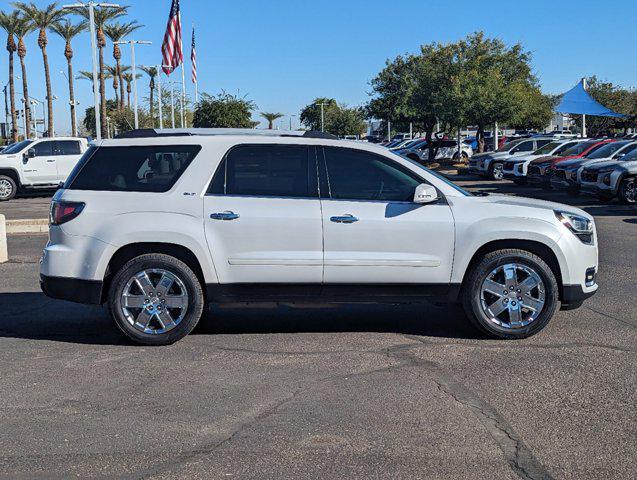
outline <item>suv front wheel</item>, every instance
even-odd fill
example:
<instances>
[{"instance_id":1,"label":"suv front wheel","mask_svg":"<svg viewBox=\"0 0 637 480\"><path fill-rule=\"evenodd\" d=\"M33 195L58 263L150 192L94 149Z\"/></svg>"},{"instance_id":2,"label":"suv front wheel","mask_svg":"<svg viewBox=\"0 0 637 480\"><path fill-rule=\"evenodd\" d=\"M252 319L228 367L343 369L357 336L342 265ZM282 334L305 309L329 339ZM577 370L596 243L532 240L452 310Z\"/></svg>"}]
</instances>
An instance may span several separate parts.
<instances>
[{"instance_id":1,"label":"suv front wheel","mask_svg":"<svg viewBox=\"0 0 637 480\"><path fill-rule=\"evenodd\" d=\"M558 286L555 276L549 266L539 257L525 250L507 249L487 253L470 271L463 287L462 300L464 310L473 324L479 329L492 337L506 339L516 339L529 337L541 331L555 313L558 303Z\"/></svg>"},{"instance_id":2,"label":"suv front wheel","mask_svg":"<svg viewBox=\"0 0 637 480\"><path fill-rule=\"evenodd\" d=\"M504 177L503 172L503 163L499 162L495 162L491 164L489 171L489 177L494 180L503 180Z\"/></svg>"},{"instance_id":3,"label":"suv front wheel","mask_svg":"<svg viewBox=\"0 0 637 480\"><path fill-rule=\"evenodd\" d=\"M637 178L633 177L623 179L618 190L618 196L621 202L625 204L633 204L637 203Z\"/></svg>"},{"instance_id":4,"label":"suv front wheel","mask_svg":"<svg viewBox=\"0 0 637 480\"><path fill-rule=\"evenodd\" d=\"M201 283L191 268L183 262L171 256L163 254L145 254L128 261L115 275L111 283L108 296L108 303L111 314L116 324L123 333L135 342L146 345L166 345L174 343L189 334L198 323L202 315L205 303Z\"/></svg>"}]
</instances>

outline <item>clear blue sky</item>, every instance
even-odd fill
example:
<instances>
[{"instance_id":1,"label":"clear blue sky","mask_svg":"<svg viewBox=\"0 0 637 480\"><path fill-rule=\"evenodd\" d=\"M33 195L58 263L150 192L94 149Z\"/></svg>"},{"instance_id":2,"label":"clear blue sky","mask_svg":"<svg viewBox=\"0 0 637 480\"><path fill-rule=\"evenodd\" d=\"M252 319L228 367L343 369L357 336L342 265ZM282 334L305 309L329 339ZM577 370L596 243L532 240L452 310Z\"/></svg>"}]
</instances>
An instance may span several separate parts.
<instances>
[{"instance_id":1,"label":"clear blue sky","mask_svg":"<svg viewBox=\"0 0 637 480\"><path fill-rule=\"evenodd\" d=\"M583 76L595 74L604 79L626 87L637 87L637 2L633 0L615 0L608 2L577 0L520 2L515 0L477 2L473 0L441 1L396 0L392 2L375 0L181 0L186 58L190 53L190 32L192 21L196 24L200 92L217 93L221 90L246 95L256 103L261 111L277 111L296 115L292 126L297 127L299 110L317 96L333 97L351 107L368 101L369 81L383 66L386 59L401 53L417 51L419 45L434 41L451 42L479 29L508 43L521 42L533 55L533 65L545 93L560 93L571 87ZM130 16L146 25L133 36L154 43L149 46L139 46L136 51L138 64L159 63L161 45L171 0L130 0L120 3L131 5ZM59 72L65 65L62 41L50 33L49 53L54 90L60 99L56 102L57 128L59 135L69 128L67 83ZM43 66L36 33L27 38L27 59L30 94L36 98L44 98ZM74 44L76 70L90 70L89 34L84 34ZM75 81L82 110L91 102L90 81ZM4 35L0 35L0 77L6 82L8 66ZM145 78L138 84L140 95L147 96L147 82ZM8 0L0 0L0 9L12 8ZM107 61L112 62L112 47L109 43L106 53ZM192 86L188 80L190 65L187 60L187 89L192 93ZM124 48L124 63L129 64L129 48ZM36 0L41 6L49 2Z\"/></svg>"}]
</instances>

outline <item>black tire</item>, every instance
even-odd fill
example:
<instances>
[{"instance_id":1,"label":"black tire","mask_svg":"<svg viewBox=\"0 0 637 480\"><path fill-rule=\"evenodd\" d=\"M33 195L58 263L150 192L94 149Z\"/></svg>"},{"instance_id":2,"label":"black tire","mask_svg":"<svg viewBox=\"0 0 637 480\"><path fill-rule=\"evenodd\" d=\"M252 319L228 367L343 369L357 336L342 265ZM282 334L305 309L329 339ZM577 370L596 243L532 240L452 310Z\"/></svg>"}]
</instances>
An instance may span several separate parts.
<instances>
[{"instance_id":1,"label":"black tire","mask_svg":"<svg viewBox=\"0 0 637 480\"><path fill-rule=\"evenodd\" d=\"M478 329L493 338L504 339L521 339L534 335L543 329L553 316L558 307L559 299L559 289L555 275L550 268L540 257L527 251L518 249L506 249L491 252L487 254L473 266L466 276L462 290L462 302L464 310L472 324ZM544 305L537 318L526 326L513 329L500 326L489 319L483 310L481 304L481 286L485 279L497 268L508 263L516 263L529 267L538 274L544 283L545 293Z\"/></svg>"},{"instance_id":2,"label":"black tire","mask_svg":"<svg viewBox=\"0 0 637 480\"><path fill-rule=\"evenodd\" d=\"M490 166L489 167L489 178L493 180L497 180L498 181L503 180L503 163L501 162L492 162Z\"/></svg>"},{"instance_id":3,"label":"black tire","mask_svg":"<svg viewBox=\"0 0 637 480\"><path fill-rule=\"evenodd\" d=\"M452 158L452 160L456 161L460 159L460 156L462 157L463 161L465 161L469 158L467 153L463 151L462 153L461 151L461 155L457 152L455 152Z\"/></svg>"},{"instance_id":4,"label":"black tire","mask_svg":"<svg viewBox=\"0 0 637 480\"><path fill-rule=\"evenodd\" d=\"M637 204L637 178L633 177L629 177L622 180L619 187L618 192L618 196L620 200L623 204Z\"/></svg>"},{"instance_id":5,"label":"black tire","mask_svg":"<svg viewBox=\"0 0 637 480\"><path fill-rule=\"evenodd\" d=\"M16 196L18 188L16 183L14 179L9 176L4 175L0 175L0 201L6 201L10 200Z\"/></svg>"},{"instance_id":6,"label":"black tire","mask_svg":"<svg viewBox=\"0 0 637 480\"><path fill-rule=\"evenodd\" d=\"M129 338L137 343L150 346L169 345L188 335L195 327L201 318L205 305L204 294L200 280L190 267L183 262L171 256L163 254L146 254L134 258L127 262L115 275L111 283L108 294L108 304L111 315L118 328ZM184 284L188 297L187 308L182 320L173 328L163 333L145 333L134 326L127 319L122 310L122 304L121 297L126 286L130 279L139 272L150 269L162 269L175 275Z\"/></svg>"},{"instance_id":7,"label":"black tire","mask_svg":"<svg viewBox=\"0 0 637 480\"><path fill-rule=\"evenodd\" d=\"M527 185L527 178L525 177L521 178L517 178L512 181L516 184L516 185L521 186Z\"/></svg>"}]
</instances>

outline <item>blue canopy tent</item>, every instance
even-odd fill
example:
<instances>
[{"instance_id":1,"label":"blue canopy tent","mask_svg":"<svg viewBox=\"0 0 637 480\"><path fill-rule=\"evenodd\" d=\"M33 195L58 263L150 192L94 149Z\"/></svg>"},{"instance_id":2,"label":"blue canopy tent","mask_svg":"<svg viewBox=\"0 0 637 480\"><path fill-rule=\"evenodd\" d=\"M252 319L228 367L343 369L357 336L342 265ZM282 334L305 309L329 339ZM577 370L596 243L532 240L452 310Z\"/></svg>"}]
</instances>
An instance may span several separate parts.
<instances>
[{"instance_id":1,"label":"blue canopy tent","mask_svg":"<svg viewBox=\"0 0 637 480\"><path fill-rule=\"evenodd\" d=\"M570 90L564 93L559 104L555 109L556 112L582 115L582 136L586 137L586 128L585 119L586 115L613 117L624 117L625 115L617 113L599 103L589 95L585 88L585 79L582 79L579 83Z\"/></svg>"}]
</instances>

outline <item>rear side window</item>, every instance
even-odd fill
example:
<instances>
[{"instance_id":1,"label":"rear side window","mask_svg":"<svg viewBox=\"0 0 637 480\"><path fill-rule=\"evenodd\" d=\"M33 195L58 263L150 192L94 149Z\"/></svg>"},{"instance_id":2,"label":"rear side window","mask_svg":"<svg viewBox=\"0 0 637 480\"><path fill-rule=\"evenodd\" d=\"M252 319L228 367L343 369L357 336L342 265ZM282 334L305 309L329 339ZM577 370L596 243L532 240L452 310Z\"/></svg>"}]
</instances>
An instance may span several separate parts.
<instances>
[{"instance_id":1,"label":"rear side window","mask_svg":"<svg viewBox=\"0 0 637 480\"><path fill-rule=\"evenodd\" d=\"M64 188L79 190L154 192L166 192L173 186L200 150L202 146L194 145L187 145L169 146L162 146L92 147L87 151L67 180Z\"/></svg>"},{"instance_id":2,"label":"rear side window","mask_svg":"<svg viewBox=\"0 0 637 480\"><path fill-rule=\"evenodd\" d=\"M56 141L55 143L54 150L56 155L77 155L81 154L80 145L78 141L65 140L67 141Z\"/></svg>"},{"instance_id":3,"label":"rear side window","mask_svg":"<svg viewBox=\"0 0 637 480\"><path fill-rule=\"evenodd\" d=\"M230 150L218 168L208 190L208 194L223 195L236 195L278 197L318 197L317 187L316 164L314 158L310 159L308 147L303 145L241 145Z\"/></svg>"}]
</instances>

